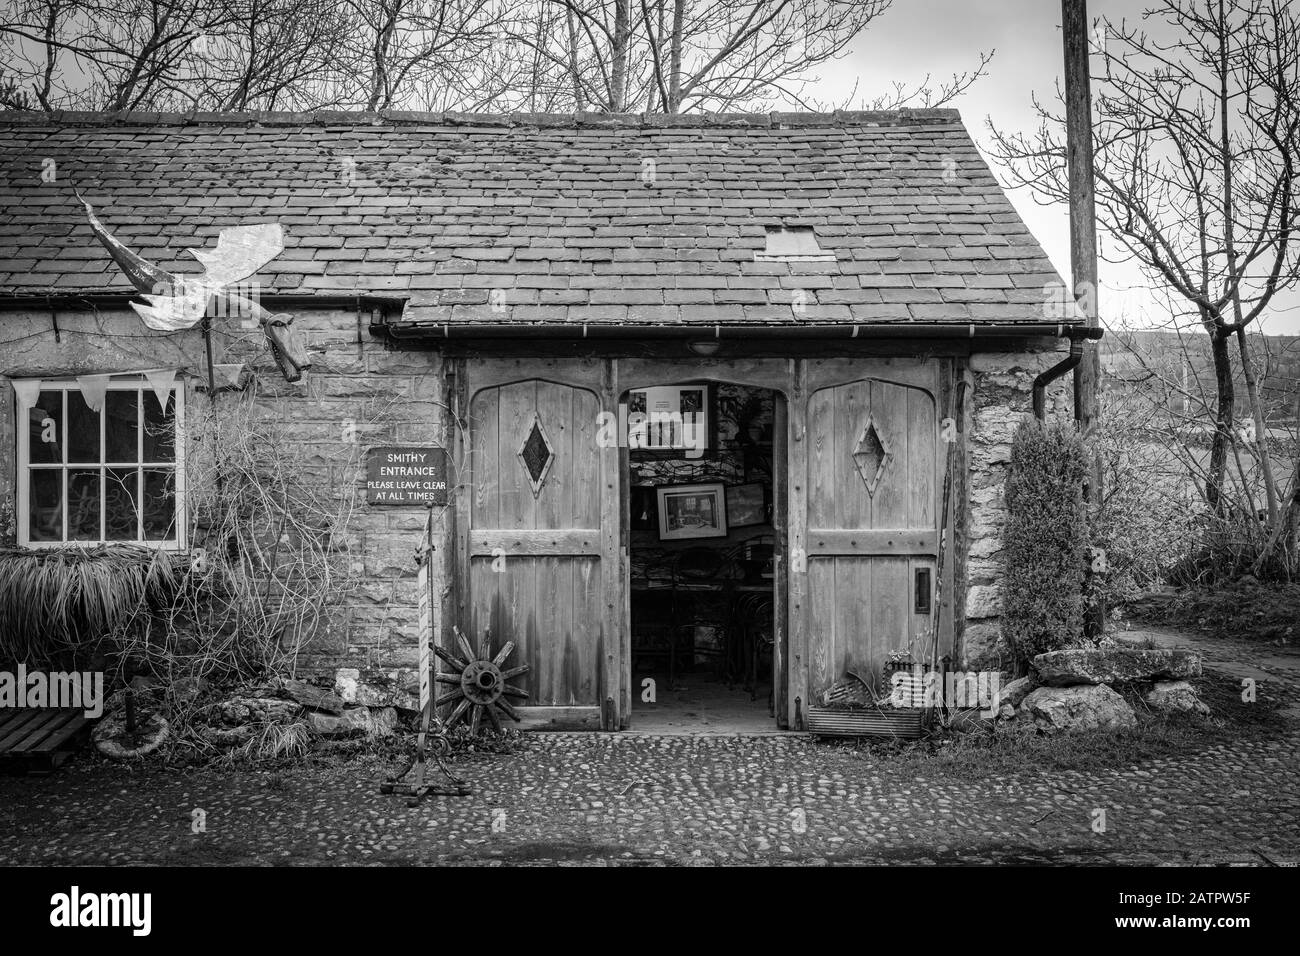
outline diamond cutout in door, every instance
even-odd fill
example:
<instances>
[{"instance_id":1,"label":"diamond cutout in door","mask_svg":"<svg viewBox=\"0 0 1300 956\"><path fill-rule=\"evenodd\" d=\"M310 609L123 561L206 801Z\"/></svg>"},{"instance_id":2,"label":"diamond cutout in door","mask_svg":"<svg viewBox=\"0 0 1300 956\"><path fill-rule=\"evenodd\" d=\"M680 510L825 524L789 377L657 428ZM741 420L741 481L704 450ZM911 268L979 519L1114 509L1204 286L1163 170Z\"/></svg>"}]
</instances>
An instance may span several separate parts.
<instances>
[{"instance_id":1,"label":"diamond cutout in door","mask_svg":"<svg viewBox=\"0 0 1300 956\"><path fill-rule=\"evenodd\" d=\"M534 496L538 496L554 459L553 449L547 437L539 416L535 416L533 423L517 454L528 476Z\"/></svg>"},{"instance_id":2,"label":"diamond cutout in door","mask_svg":"<svg viewBox=\"0 0 1300 956\"><path fill-rule=\"evenodd\" d=\"M883 435L877 428L873 420L869 419L862 435L853 453L854 460L870 496L874 494L886 466L893 456Z\"/></svg>"}]
</instances>

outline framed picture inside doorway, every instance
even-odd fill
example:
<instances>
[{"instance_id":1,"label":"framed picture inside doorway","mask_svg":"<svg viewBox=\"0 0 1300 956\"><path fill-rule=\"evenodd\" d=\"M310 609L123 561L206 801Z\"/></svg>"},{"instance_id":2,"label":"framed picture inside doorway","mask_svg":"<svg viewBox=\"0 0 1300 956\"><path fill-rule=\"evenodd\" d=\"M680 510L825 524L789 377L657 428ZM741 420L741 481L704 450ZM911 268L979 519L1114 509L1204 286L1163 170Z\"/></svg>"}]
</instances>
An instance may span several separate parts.
<instances>
[{"instance_id":1,"label":"framed picture inside doorway","mask_svg":"<svg viewBox=\"0 0 1300 956\"><path fill-rule=\"evenodd\" d=\"M709 453L716 445L716 423L713 388L707 384L653 387L629 391L627 399L627 439L630 452L641 455L667 455L675 457L699 458Z\"/></svg>"},{"instance_id":2,"label":"framed picture inside doorway","mask_svg":"<svg viewBox=\"0 0 1300 956\"><path fill-rule=\"evenodd\" d=\"M760 481L726 487L726 507L728 523L732 528L764 524L768 522L765 487Z\"/></svg>"},{"instance_id":3,"label":"framed picture inside doorway","mask_svg":"<svg viewBox=\"0 0 1300 956\"><path fill-rule=\"evenodd\" d=\"M725 537L728 532L726 512L725 487L722 483L703 483L699 484L663 486L656 489L658 510L659 536L661 540L674 540Z\"/></svg>"}]
</instances>

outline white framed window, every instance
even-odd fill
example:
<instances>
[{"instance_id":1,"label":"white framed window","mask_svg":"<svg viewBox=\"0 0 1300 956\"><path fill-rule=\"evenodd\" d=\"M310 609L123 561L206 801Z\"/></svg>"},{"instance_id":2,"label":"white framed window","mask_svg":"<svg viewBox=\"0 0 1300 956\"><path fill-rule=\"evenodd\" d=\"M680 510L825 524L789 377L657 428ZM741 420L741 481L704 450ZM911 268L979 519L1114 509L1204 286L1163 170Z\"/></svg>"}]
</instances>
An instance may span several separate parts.
<instances>
[{"instance_id":1,"label":"white framed window","mask_svg":"<svg viewBox=\"0 0 1300 956\"><path fill-rule=\"evenodd\" d=\"M184 490L182 425L184 395L179 383L168 388L165 406L144 376L116 376L107 383L99 411L88 405L76 380L42 380L29 408L18 402L17 444L18 540L21 546L40 548L72 542L100 543L109 542L139 543L172 548L184 547Z\"/></svg>"}]
</instances>

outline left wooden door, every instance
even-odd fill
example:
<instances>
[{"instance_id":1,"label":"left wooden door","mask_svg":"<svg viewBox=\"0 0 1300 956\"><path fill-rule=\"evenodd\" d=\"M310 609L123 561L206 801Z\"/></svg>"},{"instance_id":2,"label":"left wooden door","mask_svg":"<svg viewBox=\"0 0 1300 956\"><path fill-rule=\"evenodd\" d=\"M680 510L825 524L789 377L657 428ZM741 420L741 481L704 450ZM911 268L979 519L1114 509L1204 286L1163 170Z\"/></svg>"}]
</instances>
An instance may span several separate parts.
<instances>
[{"instance_id":1,"label":"left wooden door","mask_svg":"<svg viewBox=\"0 0 1300 956\"><path fill-rule=\"evenodd\" d=\"M595 393L582 387L535 379L483 388L470 402L467 564L467 627L475 641L490 626L495 647L512 640L517 648L510 663L528 663L530 672L516 680L531 696L521 709L527 722L528 708L565 708L587 714L585 723L598 723L600 703L613 691L606 688L603 581L603 524L618 518L603 514L602 471L604 457L597 443L600 402Z\"/></svg>"}]
</instances>

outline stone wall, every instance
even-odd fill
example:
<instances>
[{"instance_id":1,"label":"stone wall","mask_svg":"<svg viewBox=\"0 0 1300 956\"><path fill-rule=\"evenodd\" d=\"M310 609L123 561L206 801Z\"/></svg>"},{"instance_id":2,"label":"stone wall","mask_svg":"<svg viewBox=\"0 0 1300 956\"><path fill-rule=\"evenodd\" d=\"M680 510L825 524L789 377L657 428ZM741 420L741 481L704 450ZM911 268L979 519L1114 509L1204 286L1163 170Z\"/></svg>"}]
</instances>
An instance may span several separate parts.
<instances>
[{"instance_id":1,"label":"stone wall","mask_svg":"<svg viewBox=\"0 0 1300 956\"><path fill-rule=\"evenodd\" d=\"M304 671L331 675L339 667L358 668L372 679L381 674L395 679L417 665L418 616L417 567L414 559L425 525L428 509L419 505L367 505L364 492L365 450L372 446L400 444L446 446L442 364L439 352L390 350L366 330L359 345L355 313L320 314L308 327L314 364L301 383L286 384L273 369L261 372L260 379L274 396L267 400L267 412L293 423L309 464L321 469L325 487L335 490L348 483L357 503L347 530L335 538L349 563L351 589L299 661Z\"/></svg>"},{"instance_id":2,"label":"stone wall","mask_svg":"<svg viewBox=\"0 0 1300 956\"><path fill-rule=\"evenodd\" d=\"M237 318L217 318L214 338L217 363L247 362L256 380L251 392L220 394L218 403L254 401L253 416L273 420L289 438L284 459L303 469L322 495L338 497L353 491L358 501L348 527L334 530L332 544L348 573L350 589L307 642L300 661L302 671L327 674L342 665L389 672L415 666L417 610L415 554L427 513L423 506L367 506L364 501L365 447L388 444L444 444L442 365L437 352L390 351L365 328L367 317L349 309L296 311L295 323L315 363L300 382L286 384L264 346L260 329L242 329ZM151 333L133 312L35 312L7 313L0 336L0 386L7 397L0 423L0 547L16 544L14 398L9 382L12 377L58 377L175 366L180 369L188 415L201 414L207 402L204 345L199 328L173 334ZM196 501L203 489L189 488L186 498ZM191 460L203 450L186 448Z\"/></svg>"},{"instance_id":3,"label":"stone wall","mask_svg":"<svg viewBox=\"0 0 1300 956\"><path fill-rule=\"evenodd\" d=\"M1032 417L1032 383L1037 374L1065 357L1064 351L1026 351L1013 353L982 352L972 355L969 362L971 393L968 401L969 441L968 588L966 606L967 622L963 646L964 666L991 664L1010 657L1000 637L999 619L1001 607L1002 532L1006 516L1004 491L1012 439L1021 422ZM1047 389L1047 413L1050 418L1067 419L1073 416L1071 376L1067 374Z\"/></svg>"}]
</instances>

